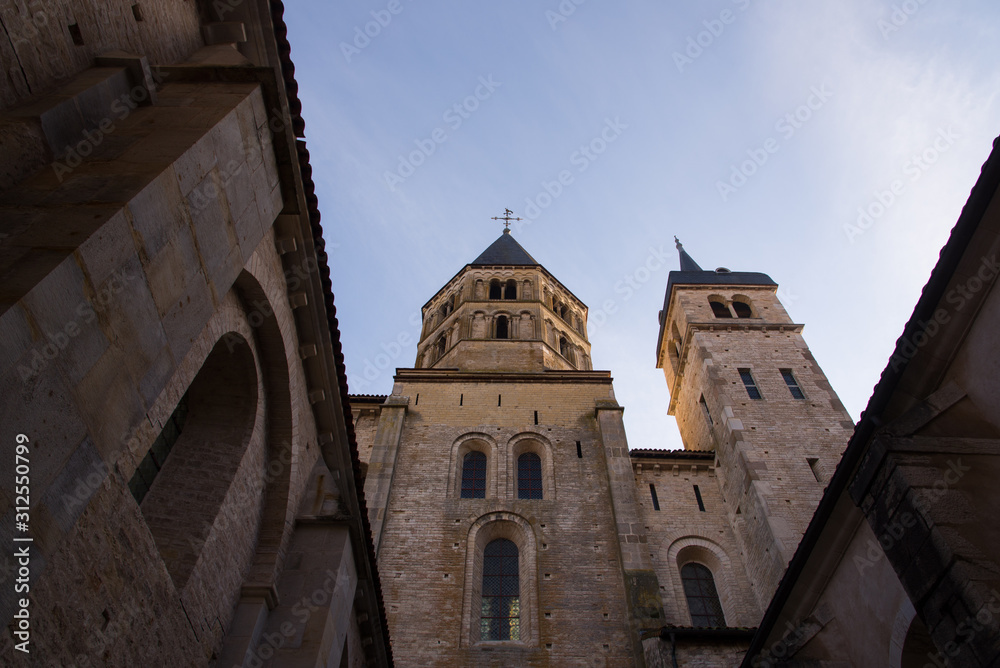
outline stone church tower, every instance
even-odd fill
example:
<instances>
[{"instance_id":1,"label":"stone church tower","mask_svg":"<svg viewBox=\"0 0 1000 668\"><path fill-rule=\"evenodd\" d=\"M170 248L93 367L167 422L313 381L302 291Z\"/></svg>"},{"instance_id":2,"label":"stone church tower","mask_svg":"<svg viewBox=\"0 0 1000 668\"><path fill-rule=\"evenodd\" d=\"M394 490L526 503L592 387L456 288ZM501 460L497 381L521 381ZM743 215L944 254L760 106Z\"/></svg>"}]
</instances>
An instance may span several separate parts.
<instances>
[{"instance_id":1,"label":"stone church tower","mask_svg":"<svg viewBox=\"0 0 1000 668\"><path fill-rule=\"evenodd\" d=\"M662 368L670 391L669 413L675 415L686 449L714 450L722 504L742 555L757 605L766 608L841 456L854 425L802 337L803 324L793 323L776 295L777 284L763 273L702 270L678 242L681 270L670 273L657 345L657 368Z\"/></svg>"},{"instance_id":2,"label":"stone church tower","mask_svg":"<svg viewBox=\"0 0 1000 668\"><path fill-rule=\"evenodd\" d=\"M426 303L414 369L398 369L391 396L351 398L361 459L368 462L365 492L384 590L394 654L399 665L669 665L671 653L690 665L735 665L740 660L831 475L852 423L775 294L777 285L763 273L703 271L679 245L681 270L670 273L657 350L686 449L681 451L629 450L609 371L593 371L586 331L587 307L505 232Z\"/></svg>"},{"instance_id":3,"label":"stone church tower","mask_svg":"<svg viewBox=\"0 0 1000 668\"><path fill-rule=\"evenodd\" d=\"M362 459L367 438L372 446L365 491L385 592L396 660L401 665L635 665L641 651L638 629L663 624L656 580L640 524L621 408L615 400L610 372L592 370L586 330L587 307L505 232L423 306L423 328L414 369L398 369L392 394L377 409L357 398L354 405Z\"/></svg>"}]
</instances>

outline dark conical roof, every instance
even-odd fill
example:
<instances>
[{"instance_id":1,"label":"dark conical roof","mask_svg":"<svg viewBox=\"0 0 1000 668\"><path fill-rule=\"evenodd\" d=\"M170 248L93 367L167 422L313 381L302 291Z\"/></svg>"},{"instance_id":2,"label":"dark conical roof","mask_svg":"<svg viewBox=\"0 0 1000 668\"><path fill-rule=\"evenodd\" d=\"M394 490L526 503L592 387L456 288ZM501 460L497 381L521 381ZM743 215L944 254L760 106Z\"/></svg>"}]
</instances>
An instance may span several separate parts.
<instances>
[{"instance_id":1,"label":"dark conical roof","mask_svg":"<svg viewBox=\"0 0 1000 668\"><path fill-rule=\"evenodd\" d=\"M532 266L540 264L510 235L509 230L505 229L502 235L495 241L472 262L472 266L495 265Z\"/></svg>"}]
</instances>

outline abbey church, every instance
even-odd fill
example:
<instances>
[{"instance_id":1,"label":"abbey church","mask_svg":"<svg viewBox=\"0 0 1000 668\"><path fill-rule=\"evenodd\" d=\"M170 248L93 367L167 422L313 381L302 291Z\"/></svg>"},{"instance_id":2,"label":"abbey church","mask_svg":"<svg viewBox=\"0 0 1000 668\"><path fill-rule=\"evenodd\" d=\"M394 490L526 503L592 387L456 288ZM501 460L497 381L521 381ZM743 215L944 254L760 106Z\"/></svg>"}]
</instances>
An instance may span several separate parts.
<instances>
[{"instance_id":1,"label":"abbey church","mask_svg":"<svg viewBox=\"0 0 1000 668\"><path fill-rule=\"evenodd\" d=\"M728 261L680 244L660 313L649 313L649 363L663 372L684 450L630 449L610 370L593 369L586 300L545 268L546 248L526 248L507 230L427 299L412 366L396 370L390 395L350 395L325 246L337 225L322 223L280 0L165 0L155 3L38 3L4 14L0 108L0 435L7 464L0 468L0 664L15 666L212 666L217 668L403 666L893 667L1000 666L1000 356L995 339L1000 323L1000 142L986 163L859 423L854 424L781 302L766 267L701 268Z\"/></svg>"}]
</instances>

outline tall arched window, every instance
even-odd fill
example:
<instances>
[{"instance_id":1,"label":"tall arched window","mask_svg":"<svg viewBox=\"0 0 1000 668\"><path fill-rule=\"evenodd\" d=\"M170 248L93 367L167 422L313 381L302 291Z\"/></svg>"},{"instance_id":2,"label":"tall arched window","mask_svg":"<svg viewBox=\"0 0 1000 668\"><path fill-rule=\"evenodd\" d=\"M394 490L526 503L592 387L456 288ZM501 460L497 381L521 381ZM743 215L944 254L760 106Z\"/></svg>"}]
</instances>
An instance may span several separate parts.
<instances>
[{"instance_id":1,"label":"tall arched window","mask_svg":"<svg viewBox=\"0 0 1000 668\"><path fill-rule=\"evenodd\" d=\"M517 545L508 539L502 538L491 541L486 547L483 556L483 574L480 625L480 639L489 641L520 640L520 602L519 555Z\"/></svg>"},{"instance_id":2,"label":"tall arched window","mask_svg":"<svg viewBox=\"0 0 1000 668\"><path fill-rule=\"evenodd\" d=\"M493 279L490 283L489 295L489 299L493 300L497 300L502 298L502 291L500 281L497 279Z\"/></svg>"},{"instance_id":3,"label":"tall arched window","mask_svg":"<svg viewBox=\"0 0 1000 668\"><path fill-rule=\"evenodd\" d=\"M444 356L447 349L447 342L446 337L443 335L439 337L439 338L436 344L437 352L437 358L439 359Z\"/></svg>"},{"instance_id":4,"label":"tall arched window","mask_svg":"<svg viewBox=\"0 0 1000 668\"><path fill-rule=\"evenodd\" d=\"M514 279L510 279L506 282L503 299L508 300L516 300L517 287L517 283Z\"/></svg>"},{"instance_id":5,"label":"tall arched window","mask_svg":"<svg viewBox=\"0 0 1000 668\"><path fill-rule=\"evenodd\" d=\"M523 453L518 459L518 499L543 499L543 494L541 464L540 457L534 453Z\"/></svg>"},{"instance_id":6,"label":"tall arched window","mask_svg":"<svg viewBox=\"0 0 1000 668\"><path fill-rule=\"evenodd\" d=\"M560 354L564 357L569 359L569 345L565 337L560 337L559 342L559 346Z\"/></svg>"},{"instance_id":7,"label":"tall arched window","mask_svg":"<svg viewBox=\"0 0 1000 668\"><path fill-rule=\"evenodd\" d=\"M732 318L732 314L727 306L723 302L712 300L709 303L716 318Z\"/></svg>"},{"instance_id":8,"label":"tall arched window","mask_svg":"<svg viewBox=\"0 0 1000 668\"><path fill-rule=\"evenodd\" d=\"M740 301L733 301L732 306L735 313L738 318L749 318L753 317L751 307L747 303Z\"/></svg>"},{"instance_id":9,"label":"tall arched window","mask_svg":"<svg viewBox=\"0 0 1000 668\"><path fill-rule=\"evenodd\" d=\"M508 318L502 315L497 317L496 324L496 334L495 338L500 339L509 339L509 325Z\"/></svg>"},{"instance_id":10,"label":"tall arched window","mask_svg":"<svg viewBox=\"0 0 1000 668\"><path fill-rule=\"evenodd\" d=\"M724 616L712 573L706 566L694 562L690 562L681 566L681 578L690 613L692 625L696 627L720 627L725 626Z\"/></svg>"},{"instance_id":11,"label":"tall arched window","mask_svg":"<svg viewBox=\"0 0 1000 668\"><path fill-rule=\"evenodd\" d=\"M471 451L464 456L463 464L461 498L485 498L486 486L487 458L484 453L477 451Z\"/></svg>"}]
</instances>

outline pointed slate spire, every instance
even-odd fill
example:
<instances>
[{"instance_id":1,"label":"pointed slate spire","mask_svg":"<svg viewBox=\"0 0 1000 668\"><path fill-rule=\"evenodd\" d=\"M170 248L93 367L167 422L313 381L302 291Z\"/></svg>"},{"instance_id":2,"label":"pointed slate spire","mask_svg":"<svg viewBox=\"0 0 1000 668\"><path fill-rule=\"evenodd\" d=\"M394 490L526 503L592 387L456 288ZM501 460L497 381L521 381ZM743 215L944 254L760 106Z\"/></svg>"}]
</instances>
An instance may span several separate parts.
<instances>
[{"instance_id":1,"label":"pointed slate spire","mask_svg":"<svg viewBox=\"0 0 1000 668\"><path fill-rule=\"evenodd\" d=\"M473 266L492 265L532 266L540 264L531 257L511 235L509 229L504 229L502 235L471 263Z\"/></svg>"},{"instance_id":2,"label":"pointed slate spire","mask_svg":"<svg viewBox=\"0 0 1000 668\"><path fill-rule=\"evenodd\" d=\"M679 253L680 267L680 271L704 271L683 248L683 246L677 237L675 236L676 247Z\"/></svg>"}]
</instances>

